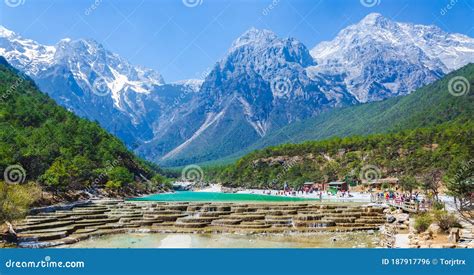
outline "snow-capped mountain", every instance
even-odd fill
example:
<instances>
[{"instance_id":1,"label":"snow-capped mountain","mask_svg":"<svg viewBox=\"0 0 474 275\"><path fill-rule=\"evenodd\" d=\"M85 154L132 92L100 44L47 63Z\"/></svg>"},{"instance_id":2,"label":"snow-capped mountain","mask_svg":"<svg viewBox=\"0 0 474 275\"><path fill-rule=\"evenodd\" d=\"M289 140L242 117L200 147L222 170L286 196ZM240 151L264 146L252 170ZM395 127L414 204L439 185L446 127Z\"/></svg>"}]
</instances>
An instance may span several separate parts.
<instances>
[{"instance_id":1,"label":"snow-capped mountain","mask_svg":"<svg viewBox=\"0 0 474 275\"><path fill-rule=\"evenodd\" d=\"M447 33L435 26L428 26L394 22L376 13L372 13L356 24L343 29L334 40L327 42L322 42L312 49L311 53L318 65L310 69L311 73L322 73L334 75L342 75L347 88L361 102L365 102L384 99L393 96L406 94L421 86L432 82L447 73L474 61L474 39L464 35Z\"/></svg>"},{"instance_id":2,"label":"snow-capped mountain","mask_svg":"<svg viewBox=\"0 0 474 275\"><path fill-rule=\"evenodd\" d=\"M25 39L0 25L0 55L5 57L12 65L31 76L36 75L40 70L45 68L50 64L54 62L54 56L57 49L53 46L46 46L29 39Z\"/></svg>"},{"instance_id":3,"label":"snow-capped mountain","mask_svg":"<svg viewBox=\"0 0 474 275\"><path fill-rule=\"evenodd\" d=\"M96 41L85 39L72 40L66 38L53 45L42 45L30 39L26 39L0 26L0 55L4 56L13 66L22 71L34 79L42 91L47 93L60 104L79 115L97 121L108 130L122 139L125 143L131 147L137 146L145 141L153 138L155 128L159 128L157 121L168 115L169 111L164 111L172 106L177 97L182 97L179 102L185 102L196 89L197 81L192 81L187 84L165 84L161 75L153 70L133 65L118 55L109 51Z\"/></svg>"},{"instance_id":4,"label":"snow-capped mountain","mask_svg":"<svg viewBox=\"0 0 474 275\"><path fill-rule=\"evenodd\" d=\"M13 66L31 76L41 89L63 106L79 115L97 121L110 132L116 135L143 157L162 164L182 165L225 157L250 146L273 131L291 123L315 116L330 109L407 94L424 85L432 82L449 72L474 61L474 39L460 34L448 34L437 27L394 22L378 14L370 14L358 23L341 30L334 40L320 43L311 50L294 38L281 38L269 30L250 29L235 40L226 54L203 79L192 79L166 84L158 72L131 64L93 40L80 40L63 39L55 45L42 45L32 40L26 39L0 26L0 52Z\"/></svg>"},{"instance_id":5,"label":"snow-capped mountain","mask_svg":"<svg viewBox=\"0 0 474 275\"><path fill-rule=\"evenodd\" d=\"M306 72L306 68L316 65L307 48L300 42L292 38L281 39L271 31L252 28L235 40L225 57L218 62L206 78L199 92L199 97L188 108L188 112L183 114L163 132L157 135L153 142L147 143L138 149L143 155L152 156L153 160L165 163L172 159L174 165L192 155L196 162L225 156L251 144L271 131L292 122L311 117L330 108L354 104L358 102L346 90L331 79L320 76L317 80L309 78Z\"/></svg>"},{"instance_id":6,"label":"snow-capped mountain","mask_svg":"<svg viewBox=\"0 0 474 275\"><path fill-rule=\"evenodd\" d=\"M182 80L171 83L172 84L177 85L181 85L186 87L195 92L199 92L200 89L204 81L203 79L189 79L185 80Z\"/></svg>"}]
</instances>

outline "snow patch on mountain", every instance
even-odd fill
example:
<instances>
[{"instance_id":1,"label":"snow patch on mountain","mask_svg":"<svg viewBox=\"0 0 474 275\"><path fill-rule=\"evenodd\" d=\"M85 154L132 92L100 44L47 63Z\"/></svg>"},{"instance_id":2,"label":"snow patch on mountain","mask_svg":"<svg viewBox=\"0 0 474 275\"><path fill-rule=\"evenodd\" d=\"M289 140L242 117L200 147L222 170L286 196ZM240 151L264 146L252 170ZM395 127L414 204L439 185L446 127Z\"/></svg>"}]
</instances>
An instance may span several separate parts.
<instances>
[{"instance_id":1,"label":"snow patch on mountain","mask_svg":"<svg viewBox=\"0 0 474 275\"><path fill-rule=\"evenodd\" d=\"M216 114L214 113L208 113L204 122L194 134L188 139L171 151L162 157L162 160L165 160L171 158L176 155L180 152L185 148L190 145L192 141L196 139L208 128L222 118L225 113L225 109L220 112Z\"/></svg>"},{"instance_id":2,"label":"snow patch on mountain","mask_svg":"<svg viewBox=\"0 0 474 275\"><path fill-rule=\"evenodd\" d=\"M321 73L341 76L349 91L362 102L384 99L388 97L407 94L417 88L434 81L443 75L474 61L474 39L461 34L449 34L437 27L395 22L388 19L377 13L373 13L366 16L363 20L340 31L334 40L322 42L311 50L311 54L317 62L317 66L307 69L313 74Z\"/></svg>"},{"instance_id":3,"label":"snow patch on mountain","mask_svg":"<svg viewBox=\"0 0 474 275\"><path fill-rule=\"evenodd\" d=\"M170 83L171 84L177 85L181 85L191 89L191 91L196 92L198 92L200 89L204 81L203 79L187 79L185 80L181 80Z\"/></svg>"}]
</instances>

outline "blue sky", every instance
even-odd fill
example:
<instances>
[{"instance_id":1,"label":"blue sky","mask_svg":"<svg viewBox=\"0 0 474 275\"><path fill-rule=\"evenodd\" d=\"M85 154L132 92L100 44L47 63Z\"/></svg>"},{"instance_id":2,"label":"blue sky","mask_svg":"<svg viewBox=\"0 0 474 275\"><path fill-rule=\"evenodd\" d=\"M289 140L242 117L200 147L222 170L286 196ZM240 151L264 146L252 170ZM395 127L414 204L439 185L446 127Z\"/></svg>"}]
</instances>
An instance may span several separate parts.
<instances>
[{"instance_id":1,"label":"blue sky","mask_svg":"<svg viewBox=\"0 0 474 275\"><path fill-rule=\"evenodd\" d=\"M310 49L319 42L332 39L343 28L358 21L371 12L378 12L397 21L436 25L449 32L458 32L474 37L474 0L283 0L267 0L263 1L239 0L81 0L0 0L0 24L24 36L38 41L44 44L54 44L63 38L92 38L102 43L110 50L119 54L133 63L156 69L162 74L167 82L190 78L199 78L224 56L233 40L252 26L269 29L283 37L292 36L303 42ZM366 5L375 4L372 8L361 4L365 1Z\"/></svg>"}]
</instances>

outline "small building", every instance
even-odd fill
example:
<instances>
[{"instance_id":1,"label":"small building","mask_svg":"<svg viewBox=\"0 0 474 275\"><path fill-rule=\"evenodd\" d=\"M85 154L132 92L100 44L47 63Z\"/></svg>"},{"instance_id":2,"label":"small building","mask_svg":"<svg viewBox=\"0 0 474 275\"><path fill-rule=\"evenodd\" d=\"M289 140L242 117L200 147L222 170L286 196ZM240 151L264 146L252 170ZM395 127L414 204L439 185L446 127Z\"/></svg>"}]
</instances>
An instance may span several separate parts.
<instances>
[{"instance_id":1,"label":"small building","mask_svg":"<svg viewBox=\"0 0 474 275\"><path fill-rule=\"evenodd\" d=\"M345 181L335 181L333 182L329 182L328 185L329 189L331 189L339 191L347 191L349 190L348 185Z\"/></svg>"},{"instance_id":2,"label":"small building","mask_svg":"<svg viewBox=\"0 0 474 275\"><path fill-rule=\"evenodd\" d=\"M328 184L323 182L324 183L315 183L313 188L318 191L326 191L328 187Z\"/></svg>"}]
</instances>

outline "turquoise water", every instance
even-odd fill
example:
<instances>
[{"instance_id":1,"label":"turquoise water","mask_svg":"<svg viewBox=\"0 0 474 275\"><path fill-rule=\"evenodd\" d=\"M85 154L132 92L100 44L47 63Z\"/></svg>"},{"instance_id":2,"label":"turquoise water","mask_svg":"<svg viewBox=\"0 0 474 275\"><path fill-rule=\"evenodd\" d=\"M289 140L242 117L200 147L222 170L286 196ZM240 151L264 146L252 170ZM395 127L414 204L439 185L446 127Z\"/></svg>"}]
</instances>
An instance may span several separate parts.
<instances>
[{"instance_id":1,"label":"turquoise water","mask_svg":"<svg viewBox=\"0 0 474 275\"><path fill-rule=\"evenodd\" d=\"M349 248L353 247L364 248L376 247L379 242L379 234L368 234L365 232L348 232L328 233L322 232L313 234L277 234L255 235L223 234L169 234L155 233L151 234L143 233L132 233L102 236L63 246L61 248L69 247L74 248Z\"/></svg>"},{"instance_id":2,"label":"turquoise water","mask_svg":"<svg viewBox=\"0 0 474 275\"><path fill-rule=\"evenodd\" d=\"M202 192L183 191L179 192L162 194L156 194L144 197L129 199L135 201L207 201L246 201L269 202L274 202L297 201L313 201L316 199L310 199L293 197L279 196L268 195L252 194L219 193L215 192Z\"/></svg>"}]
</instances>

